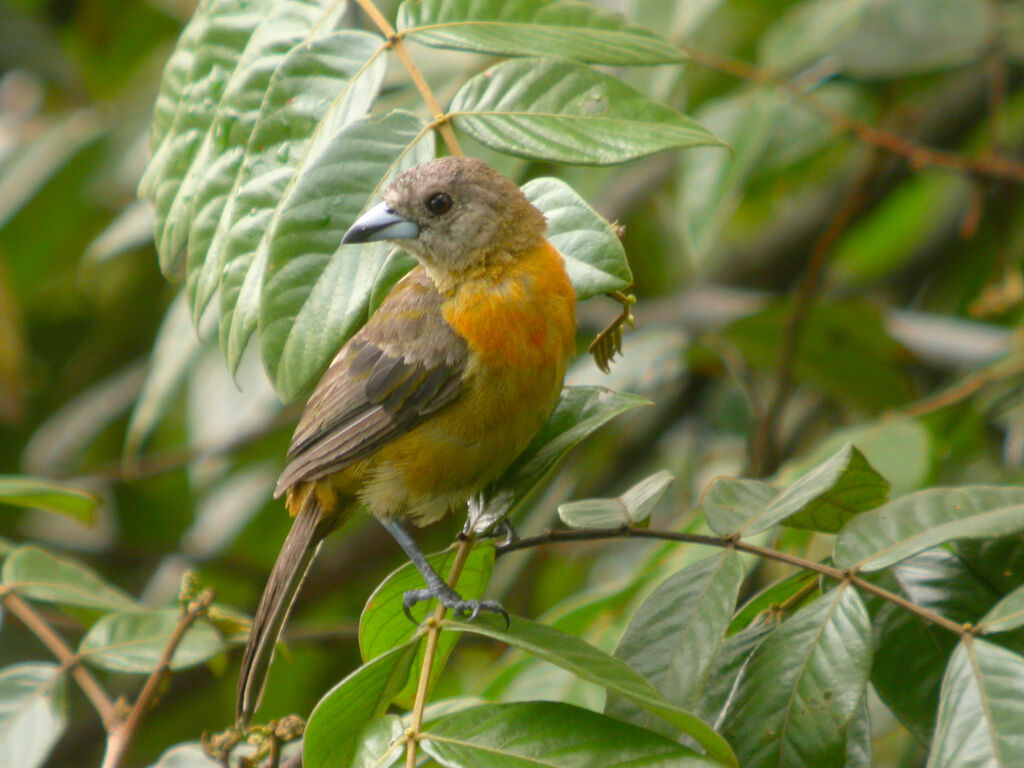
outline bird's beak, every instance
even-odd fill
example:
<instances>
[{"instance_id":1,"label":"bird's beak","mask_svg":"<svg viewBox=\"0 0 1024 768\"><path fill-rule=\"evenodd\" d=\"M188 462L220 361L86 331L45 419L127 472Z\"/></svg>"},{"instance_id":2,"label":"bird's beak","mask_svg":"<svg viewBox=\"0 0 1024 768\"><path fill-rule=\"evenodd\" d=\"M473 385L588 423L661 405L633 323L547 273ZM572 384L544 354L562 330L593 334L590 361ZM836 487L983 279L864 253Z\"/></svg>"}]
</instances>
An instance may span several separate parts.
<instances>
[{"instance_id":1,"label":"bird's beak","mask_svg":"<svg viewBox=\"0 0 1024 768\"><path fill-rule=\"evenodd\" d=\"M392 211L386 202L381 202L366 212L353 223L341 240L342 244L357 243L385 240L412 239L418 237L420 229L416 223Z\"/></svg>"}]
</instances>

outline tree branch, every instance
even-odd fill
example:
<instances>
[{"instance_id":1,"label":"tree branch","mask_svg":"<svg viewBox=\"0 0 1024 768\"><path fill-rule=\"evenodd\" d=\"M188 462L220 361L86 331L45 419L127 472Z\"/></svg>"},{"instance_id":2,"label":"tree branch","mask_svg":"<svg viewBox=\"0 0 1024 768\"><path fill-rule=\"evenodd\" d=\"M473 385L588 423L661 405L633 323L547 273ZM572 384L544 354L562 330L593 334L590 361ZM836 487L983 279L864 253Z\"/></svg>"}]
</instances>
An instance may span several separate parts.
<instances>
[{"instance_id":1,"label":"tree branch","mask_svg":"<svg viewBox=\"0 0 1024 768\"><path fill-rule=\"evenodd\" d=\"M95 708L105 728L109 731L117 724L117 709L103 688L91 673L81 664L81 660L67 645L64 641L36 611L7 586L0 586L0 603L13 614L34 634L39 638L70 673Z\"/></svg>"},{"instance_id":2,"label":"tree branch","mask_svg":"<svg viewBox=\"0 0 1024 768\"><path fill-rule=\"evenodd\" d=\"M147 680L131 712L126 720L109 730L106 753L101 768L119 768L125 757L135 734L142 720L148 712L165 674L169 668L174 655L186 633L200 616L206 612L214 597L213 590L208 589L183 606L183 610L153 671Z\"/></svg>"},{"instance_id":3,"label":"tree branch","mask_svg":"<svg viewBox=\"0 0 1024 768\"><path fill-rule=\"evenodd\" d=\"M858 588L872 593L960 636L971 633L971 629L863 579L851 571L836 568L792 554L754 545L728 537L719 537L697 534L636 528L631 526L624 526L613 529L593 529L549 530L542 534L496 546L496 555L500 556L514 551L553 543L577 541L587 541L626 538L665 540L734 549L816 572L838 581L846 581Z\"/></svg>"}]
</instances>

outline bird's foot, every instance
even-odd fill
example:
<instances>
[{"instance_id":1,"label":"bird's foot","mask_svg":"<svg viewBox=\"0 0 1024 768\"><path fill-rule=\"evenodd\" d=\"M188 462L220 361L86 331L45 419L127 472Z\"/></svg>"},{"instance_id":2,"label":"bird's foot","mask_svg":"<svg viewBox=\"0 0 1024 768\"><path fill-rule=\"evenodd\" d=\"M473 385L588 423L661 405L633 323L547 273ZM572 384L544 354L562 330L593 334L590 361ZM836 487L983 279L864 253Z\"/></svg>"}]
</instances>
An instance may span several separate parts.
<instances>
[{"instance_id":1,"label":"bird's foot","mask_svg":"<svg viewBox=\"0 0 1024 768\"><path fill-rule=\"evenodd\" d=\"M411 613L411 607L421 602L436 598L445 607L452 611L457 618L468 614L468 621L474 621L481 612L490 612L498 614L504 619L506 630L510 625L510 619L508 613L497 601L466 600L447 584L443 584L429 588L406 591L403 596L403 610L410 620L417 623Z\"/></svg>"}]
</instances>

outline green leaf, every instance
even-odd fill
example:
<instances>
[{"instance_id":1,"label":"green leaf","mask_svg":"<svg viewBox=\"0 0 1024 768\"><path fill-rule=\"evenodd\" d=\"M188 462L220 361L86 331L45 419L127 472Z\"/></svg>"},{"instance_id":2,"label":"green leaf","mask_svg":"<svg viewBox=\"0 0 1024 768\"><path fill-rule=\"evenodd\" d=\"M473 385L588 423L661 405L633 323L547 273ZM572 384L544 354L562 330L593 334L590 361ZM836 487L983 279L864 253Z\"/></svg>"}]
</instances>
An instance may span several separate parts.
<instances>
[{"instance_id":1,"label":"green leaf","mask_svg":"<svg viewBox=\"0 0 1024 768\"><path fill-rule=\"evenodd\" d=\"M190 742L175 746L163 753L157 762L149 768L221 768L222 764L215 761L207 755L202 745L196 742ZM240 747L234 754L236 755L244 751L244 747Z\"/></svg>"},{"instance_id":2,"label":"green leaf","mask_svg":"<svg viewBox=\"0 0 1024 768\"><path fill-rule=\"evenodd\" d=\"M0 765L23 768L34 768L43 764L52 748L67 727L68 720L65 670L53 663L22 663L0 670Z\"/></svg>"},{"instance_id":3,"label":"green leaf","mask_svg":"<svg viewBox=\"0 0 1024 768\"><path fill-rule=\"evenodd\" d=\"M350 765L359 745L358 739L364 726L384 713L394 694L400 690L409 676L417 640L412 641L392 649L355 670L323 696L310 715L305 731L303 751L303 765L307 768L331 768Z\"/></svg>"},{"instance_id":4,"label":"green leaf","mask_svg":"<svg viewBox=\"0 0 1024 768\"><path fill-rule=\"evenodd\" d=\"M979 630L986 634L1009 631L1024 625L1024 584L1003 597L994 607L987 612L978 625Z\"/></svg>"},{"instance_id":5,"label":"green leaf","mask_svg":"<svg viewBox=\"0 0 1024 768\"><path fill-rule=\"evenodd\" d=\"M343 30L299 44L285 55L269 81L245 147L219 155L216 172L211 168L193 206L188 251L188 294L195 322L223 280L236 292L265 226L320 121L336 129L367 114L379 91L385 68L385 57L379 55L382 41L378 36L356 30Z\"/></svg>"},{"instance_id":6,"label":"green leaf","mask_svg":"<svg viewBox=\"0 0 1024 768\"><path fill-rule=\"evenodd\" d=\"M705 688L712 663L725 636L744 576L742 557L732 549L723 551L678 571L663 582L640 605L627 627L615 651L615 656L643 675L671 702L688 710L696 705ZM648 713L627 699L609 695L604 712L621 719L670 735Z\"/></svg>"},{"instance_id":7,"label":"green leaf","mask_svg":"<svg viewBox=\"0 0 1024 768\"><path fill-rule=\"evenodd\" d=\"M713 722L720 725L724 712L731 702L733 698L737 681L749 664L754 653L778 626L774 617L756 621L733 635L726 637L720 646L706 677L705 686L701 692L695 711L705 722Z\"/></svg>"},{"instance_id":8,"label":"green leaf","mask_svg":"<svg viewBox=\"0 0 1024 768\"><path fill-rule=\"evenodd\" d=\"M442 718L429 724L419 743L424 751L447 768L523 768L549 766L564 768L612 768L616 766L694 768L718 764L662 736L581 708L557 702L519 702L481 705Z\"/></svg>"},{"instance_id":9,"label":"green leaf","mask_svg":"<svg viewBox=\"0 0 1024 768\"><path fill-rule=\"evenodd\" d=\"M639 93L617 79L573 62L555 59L519 59L500 63L469 80L458 92L449 110L455 124L485 145L502 152L534 159L583 164L616 164L668 149L722 144L712 134L691 119Z\"/></svg>"},{"instance_id":10,"label":"green leaf","mask_svg":"<svg viewBox=\"0 0 1024 768\"><path fill-rule=\"evenodd\" d=\"M964 637L951 659L944 678L935 733L931 746L927 768L1007 768L1024 764L1024 741L1021 737L1021 724L1024 720L1024 658L989 642L969 636Z\"/></svg>"},{"instance_id":11,"label":"green leaf","mask_svg":"<svg viewBox=\"0 0 1024 768\"><path fill-rule=\"evenodd\" d=\"M129 611L109 614L93 625L82 640L78 652L83 659L99 667L116 671L145 674L154 671L182 614L178 609L168 609L156 611ZM175 651L170 664L172 670L184 669L204 662L225 650L225 645L220 635L210 623L200 618L188 629Z\"/></svg>"},{"instance_id":12,"label":"green leaf","mask_svg":"<svg viewBox=\"0 0 1024 768\"><path fill-rule=\"evenodd\" d=\"M262 247L267 259L259 313L259 327L262 356L274 386L284 399L292 399L309 387L348 337L363 323L375 279L384 265L389 248L383 242L340 248L341 237L360 214L378 200L381 191L396 173L433 157L433 140L420 141L427 134L424 122L409 113L393 112L382 118L356 121L334 135L316 136L269 223Z\"/></svg>"},{"instance_id":13,"label":"green leaf","mask_svg":"<svg viewBox=\"0 0 1024 768\"><path fill-rule=\"evenodd\" d=\"M713 480L704 493L701 503L701 507L708 525L715 533L724 536L741 529L751 520L755 518L779 493L779 489L767 483L757 480L720 477Z\"/></svg>"},{"instance_id":14,"label":"green leaf","mask_svg":"<svg viewBox=\"0 0 1024 768\"><path fill-rule=\"evenodd\" d=\"M275 71L285 56L294 46L308 43L311 30L330 30L338 13L338 3L328 14L329 0L287 0L271 4L239 55L236 65L223 87L213 117L198 141L198 145L167 209L166 224L157 242L158 252L165 254L177 253L186 248L192 222L199 207L205 205L211 194L210 183L229 190L260 111L265 92Z\"/></svg>"},{"instance_id":15,"label":"green leaf","mask_svg":"<svg viewBox=\"0 0 1024 768\"><path fill-rule=\"evenodd\" d=\"M650 405L649 401L636 395L614 392L598 387L565 387L552 413L531 443L498 480L488 485L483 494L484 502L481 509L471 509L471 527L474 532L485 532L498 520L513 513L524 501L530 493L564 457L571 450L585 438L616 416L641 405Z\"/></svg>"},{"instance_id":16,"label":"green leaf","mask_svg":"<svg viewBox=\"0 0 1024 768\"><path fill-rule=\"evenodd\" d=\"M489 637L506 643L569 671L582 679L595 683L661 717L683 732L691 736L715 759L727 766L738 766L728 744L700 719L672 704L641 675L624 662L603 652L574 636L563 633L551 627L514 616L508 630L498 627L495 618L487 616L479 618L473 623L446 620L442 626L447 629Z\"/></svg>"},{"instance_id":17,"label":"green leaf","mask_svg":"<svg viewBox=\"0 0 1024 768\"><path fill-rule=\"evenodd\" d=\"M264 238L281 201L298 177L308 174L323 145L368 112L378 94L386 68L385 58L369 51L379 50L379 39L364 33L351 32L328 37L290 55L282 64L277 78L273 81L246 151L246 157L232 192L224 206L205 261L195 291L197 309L201 295L220 288L220 345L232 372L236 369L247 343L257 324L268 254Z\"/></svg>"},{"instance_id":18,"label":"green leaf","mask_svg":"<svg viewBox=\"0 0 1024 768\"><path fill-rule=\"evenodd\" d=\"M89 526L93 525L95 512L101 500L96 495L61 484L40 478L12 475L0 475L0 503L29 508L39 509L63 515Z\"/></svg>"},{"instance_id":19,"label":"green leaf","mask_svg":"<svg viewBox=\"0 0 1024 768\"><path fill-rule=\"evenodd\" d=\"M872 753L873 744L870 712L868 707L867 696L865 696L855 712L847 727L846 752L846 761L845 768L873 768Z\"/></svg>"},{"instance_id":20,"label":"green leaf","mask_svg":"<svg viewBox=\"0 0 1024 768\"><path fill-rule=\"evenodd\" d=\"M544 213L548 223L547 238L564 257L568 274L573 284L577 299L581 301L599 295L627 288L633 280L621 241L607 221L599 214L564 181L551 177L531 180L521 188L531 203Z\"/></svg>"},{"instance_id":21,"label":"green leaf","mask_svg":"<svg viewBox=\"0 0 1024 768\"><path fill-rule=\"evenodd\" d=\"M778 523L793 527L833 533L838 531L851 519L862 512L877 507L886 501L890 484L876 472L857 448L847 445L827 461L810 471L777 496L753 519L742 527L743 535L752 535L765 530Z\"/></svg>"},{"instance_id":22,"label":"green leaf","mask_svg":"<svg viewBox=\"0 0 1024 768\"><path fill-rule=\"evenodd\" d=\"M241 7L233 0L213 0L195 40L194 53L185 87L178 98L178 106L172 123L158 146L154 147L150 160L139 186L139 194L152 202L155 209L154 236L157 243L161 243L170 210L181 184L201 144L201 140L211 125L225 87L235 69L249 39L262 20L267 0L257 0ZM180 252L160 250L160 267L168 274L175 270Z\"/></svg>"},{"instance_id":23,"label":"green leaf","mask_svg":"<svg viewBox=\"0 0 1024 768\"><path fill-rule=\"evenodd\" d=\"M105 581L99 574L71 559L59 558L36 546L26 546L20 548L7 557L3 565L2 576L5 585L24 597L39 601L86 607L109 611L132 610L137 607L133 599L128 595Z\"/></svg>"},{"instance_id":24,"label":"green leaf","mask_svg":"<svg viewBox=\"0 0 1024 768\"><path fill-rule=\"evenodd\" d=\"M580 2L549 2L545 0L425 0L413 2L406 0L399 9L397 28L406 38L430 46L504 56L557 56L582 62L612 65L637 65L675 63L685 58L681 50L667 43L648 30L628 23L620 15Z\"/></svg>"},{"instance_id":25,"label":"green leaf","mask_svg":"<svg viewBox=\"0 0 1024 768\"><path fill-rule=\"evenodd\" d=\"M558 506L558 515L567 526L575 528L616 528L641 522L647 519L669 485L674 479L670 472L663 470L633 486L619 497L603 499L590 499L564 503Z\"/></svg>"},{"instance_id":26,"label":"green leaf","mask_svg":"<svg viewBox=\"0 0 1024 768\"><path fill-rule=\"evenodd\" d=\"M436 607L435 601L424 601L409 608L417 623L411 622L402 609L402 600L406 591L424 588L423 578L411 562L407 562L388 576L371 594L361 615L359 625L359 641L363 661L369 661L398 646L406 643L421 633L419 625ZM494 544L488 541L476 542L467 560L454 589L466 599L480 599L490 578L494 562ZM426 646L421 643L417 650L410 677L405 686L393 698L399 705L411 707ZM431 686L435 683L456 643L458 637L450 633L440 635L431 674ZM451 572L457 549L452 549L429 556L428 560L436 571L444 577Z\"/></svg>"},{"instance_id":27,"label":"green leaf","mask_svg":"<svg viewBox=\"0 0 1024 768\"><path fill-rule=\"evenodd\" d=\"M405 727L401 719L395 715L387 715L370 721L362 728L357 738L357 747L350 768L388 768L404 756L405 751L396 743L404 736Z\"/></svg>"},{"instance_id":28,"label":"green leaf","mask_svg":"<svg viewBox=\"0 0 1024 768\"><path fill-rule=\"evenodd\" d=\"M777 607L793 597L811 583L818 581L819 577L814 571L797 571L797 572L768 586L748 599L732 618L728 631L731 636L753 624L766 612L770 611L777 615ZM796 605L792 607L794 609L807 602L820 596L820 589L815 589Z\"/></svg>"},{"instance_id":29,"label":"green leaf","mask_svg":"<svg viewBox=\"0 0 1024 768\"><path fill-rule=\"evenodd\" d=\"M820 768L845 768L845 730L863 698L871 661L871 626L868 614L855 590L843 584L795 613L762 643L745 668L724 717L723 732L736 747L743 768L758 768L781 765Z\"/></svg>"},{"instance_id":30,"label":"green leaf","mask_svg":"<svg viewBox=\"0 0 1024 768\"><path fill-rule=\"evenodd\" d=\"M872 571L884 568L917 553L951 540L1005 535L1024 530L1024 488L985 486L966 486L957 488L932 488L894 500L876 509L853 518L840 532L835 545L833 558L837 566L844 568L856 566L860 571Z\"/></svg>"},{"instance_id":31,"label":"green leaf","mask_svg":"<svg viewBox=\"0 0 1024 768\"><path fill-rule=\"evenodd\" d=\"M882 701L923 745L931 739L938 707L941 681L949 659L957 644L956 635L895 604L869 595L866 601L871 612L875 638L875 651L871 674L872 684ZM999 597L991 586L960 558L944 550L935 549L921 553L886 570L869 576L873 582L895 594L958 623L974 623Z\"/></svg>"}]
</instances>

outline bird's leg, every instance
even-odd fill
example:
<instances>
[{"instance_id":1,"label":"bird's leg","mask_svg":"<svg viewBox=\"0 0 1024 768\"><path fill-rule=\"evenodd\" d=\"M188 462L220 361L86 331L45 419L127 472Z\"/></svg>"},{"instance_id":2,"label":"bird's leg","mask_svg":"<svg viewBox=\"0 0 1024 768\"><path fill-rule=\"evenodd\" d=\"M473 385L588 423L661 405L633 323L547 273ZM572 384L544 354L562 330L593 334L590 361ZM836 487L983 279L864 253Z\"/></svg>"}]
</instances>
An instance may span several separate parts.
<instances>
[{"instance_id":1,"label":"bird's leg","mask_svg":"<svg viewBox=\"0 0 1024 768\"><path fill-rule=\"evenodd\" d=\"M415 604L434 598L456 615L468 614L471 622L482 611L489 611L502 615L507 627L509 623L508 614L500 604L494 601L465 600L433 569L426 557L419 549L412 538L395 519L378 518L381 523L405 552L427 582L427 588L407 591L403 597L403 609L410 620L415 621L409 609Z\"/></svg>"}]
</instances>

